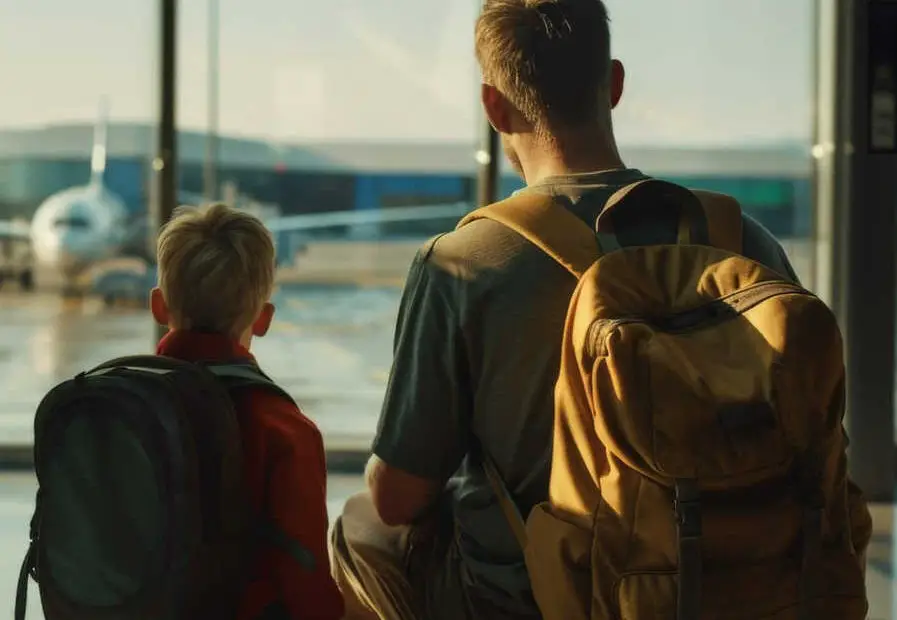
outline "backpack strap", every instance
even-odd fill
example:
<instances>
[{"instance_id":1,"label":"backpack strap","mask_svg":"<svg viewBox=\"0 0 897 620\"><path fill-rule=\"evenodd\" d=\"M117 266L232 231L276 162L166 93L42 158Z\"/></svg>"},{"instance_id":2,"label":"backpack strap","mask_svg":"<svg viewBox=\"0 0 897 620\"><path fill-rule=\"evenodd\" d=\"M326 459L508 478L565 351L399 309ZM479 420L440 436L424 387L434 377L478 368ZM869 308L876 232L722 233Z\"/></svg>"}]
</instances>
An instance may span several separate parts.
<instances>
[{"instance_id":1,"label":"backpack strap","mask_svg":"<svg viewBox=\"0 0 897 620\"><path fill-rule=\"evenodd\" d=\"M609 198L596 223L599 242L604 252L620 249L613 225L612 215L620 210L669 208L679 211L677 243L685 245L689 244L706 245L740 254L742 249L743 219L741 207L736 200L723 194L697 190L693 191L670 182L650 178L635 182L620 189Z\"/></svg>"},{"instance_id":2,"label":"backpack strap","mask_svg":"<svg viewBox=\"0 0 897 620\"><path fill-rule=\"evenodd\" d=\"M678 185L657 179L647 178L632 183L621 188L608 199L597 220L596 227L600 237L607 238L615 233L612 216L623 209L629 210L638 209L648 210L671 209L679 212L679 224L677 232L677 242L681 244L699 244L708 245L710 241L709 225L702 203L696 195L687 189Z\"/></svg>"},{"instance_id":3,"label":"backpack strap","mask_svg":"<svg viewBox=\"0 0 897 620\"><path fill-rule=\"evenodd\" d=\"M607 245L619 247L612 237L614 231L610 215L622 209L655 209L661 206L679 211L679 222L676 241L681 244L692 244L707 245L739 254L742 250L743 217L740 205L734 198L723 194L701 190L692 191L676 184L651 178L635 182L620 189L608 200L598 219L596 226L603 248Z\"/></svg>"},{"instance_id":4,"label":"backpack strap","mask_svg":"<svg viewBox=\"0 0 897 620\"><path fill-rule=\"evenodd\" d=\"M256 365L249 362L240 361L228 363L207 363L203 365L218 378L222 380L229 391L233 391L248 388L259 388L267 390L296 405L292 396L281 388Z\"/></svg>"},{"instance_id":5,"label":"backpack strap","mask_svg":"<svg viewBox=\"0 0 897 620\"><path fill-rule=\"evenodd\" d=\"M699 190L692 191L674 183L652 178L634 182L621 188L610 197L602 210L595 227L602 250L606 253L617 250L621 247L614 230L611 215L621 210L669 208L679 210L679 223L675 241L682 245L707 245L741 255L742 248L743 222L741 208L737 200L724 194Z\"/></svg>"},{"instance_id":6,"label":"backpack strap","mask_svg":"<svg viewBox=\"0 0 897 620\"><path fill-rule=\"evenodd\" d=\"M221 380L230 393L247 388L259 388L267 390L294 404L294 399L280 387L255 364L241 361L230 363L208 363L204 365L211 373ZM297 541L289 537L274 523L269 519L258 517L256 521L256 534L259 539L263 540L285 552L290 556L301 566L310 572L315 570L316 560L313 553Z\"/></svg>"},{"instance_id":7,"label":"backpack strap","mask_svg":"<svg viewBox=\"0 0 897 620\"><path fill-rule=\"evenodd\" d=\"M578 278L603 254L621 249L610 215L623 209L656 209L663 204L680 211L677 235L677 243L707 245L739 254L742 250L742 211L737 201L726 195L704 191L691 191L681 186L657 179L649 178L634 182L619 189L609 198L599 217L594 230L550 195L532 191L521 191L504 200L471 212L460 221L457 228L479 219L489 219L500 223L513 230L538 247Z\"/></svg>"},{"instance_id":8,"label":"backpack strap","mask_svg":"<svg viewBox=\"0 0 897 620\"><path fill-rule=\"evenodd\" d=\"M25 557L21 566L17 584L14 608L14 620L25 620L26 615L28 592L29 578L35 578L36 554L35 541L32 539L28 547Z\"/></svg>"},{"instance_id":9,"label":"backpack strap","mask_svg":"<svg viewBox=\"0 0 897 620\"><path fill-rule=\"evenodd\" d=\"M563 206L553 196L533 191L522 191L504 200L471 212L460 221L457 228L479 219L489 219L500 223L513 230L548 254L578 279L599 258L600 254L594 231L574 214Z\"/></svg>"},{"instance_id":10,"label":"backpack strap","mask_svg":"<svg viewBox=\"0 0 897 620\"><path fill-rule=\"evenodd\" d=\"M796 459L795 470L798 495L803 509L801 569L799 583L801 601L798 616L799 620L812 620L818 617L816 598L820 595L821 579L820 565L823 548L823 523L825 508L825 494L822 487L823 473L822 460L809 449Z\"/></svg>"},{"instance_id":11,"label":"backpack strap","mask_svg":"<svg viewBox=\"0 0 897 620\"><path fill-rule=\"evenodd\" d=\"M502 511L516 538L522 551L526 548L528 539L524 520L519 510L510 495L493 461L483 452L482 461L486 475L495 493Z\"/></svg>"},{"instance_id":12,"label":"backpack strap","mask_svg":"<svg viewBox=\"0 0 897 620\"><path fill-rule=\"evenodd\" d=\"M701 190L697 190L693 193L699 198L707 221L710 245L737 254L741 254L743 247L743 215L741 207L737 200L724 194Z\"/></svg>"},{"instance_id":13,"label":"backpack strap","mask_svg":"<svg viewBox=\"0 0 897 620\"><path fill-rule=\"evenodd\" d=\"M702 553L702 520L699 485L695 479L677 479L675 483L675 494L674 507L677 529L677 549L679 568L677 584L677 620L699 620L701 611L703 562Z\"/></svg>"}]
</instances>

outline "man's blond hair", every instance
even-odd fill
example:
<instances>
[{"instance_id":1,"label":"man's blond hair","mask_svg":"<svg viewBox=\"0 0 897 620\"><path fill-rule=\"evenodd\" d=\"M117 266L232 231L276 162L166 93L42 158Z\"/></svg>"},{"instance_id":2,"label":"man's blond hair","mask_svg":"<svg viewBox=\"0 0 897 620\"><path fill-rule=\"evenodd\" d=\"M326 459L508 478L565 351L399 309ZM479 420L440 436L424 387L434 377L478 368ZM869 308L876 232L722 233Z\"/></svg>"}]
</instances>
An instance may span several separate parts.
<instances>
[{"instance_id":1,"label":"man's blond hair","mask_svg":"<svg viewBox=\"0 0 897 620\"><path fill-rule=\"evenodd\" d=\"M275 253L271 234L257 218L219 203L197 208L181 206L160 233L157 244L159 285L173 324L182 329L202 329L239 337L253 323L272 294L274 285Z\"/></svg>"},{"instance_id":2,"label":"man's blond hair","mask_svg":"<svg viewBox=\"0 0 897 620\"><path fill-rule=\"evenodd\" d=\"M485 0L475 31L476 54L485 82L494 86L539 130L550 133L551 129L580 126L595 121L603 122L609 115L607 88L609 83L611 68L609 21L606 8L602 0Z\"/></svg>"}]
</instances>

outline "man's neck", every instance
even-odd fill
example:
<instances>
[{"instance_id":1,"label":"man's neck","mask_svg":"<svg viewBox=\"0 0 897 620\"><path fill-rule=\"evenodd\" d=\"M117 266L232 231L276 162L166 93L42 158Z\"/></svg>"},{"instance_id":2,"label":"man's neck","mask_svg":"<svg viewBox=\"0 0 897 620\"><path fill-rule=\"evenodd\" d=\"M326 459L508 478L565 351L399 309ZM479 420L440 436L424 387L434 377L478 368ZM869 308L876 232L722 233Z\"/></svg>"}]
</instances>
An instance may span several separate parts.
<instances>
[{"instance_id":1,"label":"man's neck","mask_svg":"<svg viewBox=\"0 0 897 620\"><path fill-rule=\"evenodd\" d=\"M608 136L603 132L584 132L579 134L561 138L550 145L534 143L527 153L520 153L520 161L524 178L528 186L536 185L547 178L559 176L616 170L625 168L613 138Z\"/></svg>"}]
</instances>

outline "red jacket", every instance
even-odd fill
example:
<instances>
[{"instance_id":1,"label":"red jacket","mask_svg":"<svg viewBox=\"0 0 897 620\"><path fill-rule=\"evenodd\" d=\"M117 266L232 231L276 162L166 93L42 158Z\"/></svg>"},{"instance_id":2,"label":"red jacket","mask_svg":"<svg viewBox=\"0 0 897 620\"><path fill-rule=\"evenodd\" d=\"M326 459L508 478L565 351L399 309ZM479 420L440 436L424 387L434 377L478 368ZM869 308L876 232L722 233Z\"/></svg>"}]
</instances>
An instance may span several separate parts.
<instances>
[{"instance_id":1,"label":"red jacket","mask_svg":"<svg viewBox=\"0 0 897 620\"><path fill-rule=\"evenodd\" d=\"M249 407L242 430L246 476L253 507L272 517L286 534L302 544L315 555L316 567L313 573L308 572L288 555L273 547L260 548L251 567L251 576L237 620L256 620L272 602L283 601L292 620L336 620L343 617L345 603L331 575L327 542L328 520L326 501L326 465L322 437L318 428L291 403L262 389L249 392L246 403L236 403L240 407ZM157 354L189 361L216 361L255 360L248 350L223 335L182 331L171 331L159 343ZM265 478L269 483L269 506L262 506Z\"/></svg>"}]
</instances>

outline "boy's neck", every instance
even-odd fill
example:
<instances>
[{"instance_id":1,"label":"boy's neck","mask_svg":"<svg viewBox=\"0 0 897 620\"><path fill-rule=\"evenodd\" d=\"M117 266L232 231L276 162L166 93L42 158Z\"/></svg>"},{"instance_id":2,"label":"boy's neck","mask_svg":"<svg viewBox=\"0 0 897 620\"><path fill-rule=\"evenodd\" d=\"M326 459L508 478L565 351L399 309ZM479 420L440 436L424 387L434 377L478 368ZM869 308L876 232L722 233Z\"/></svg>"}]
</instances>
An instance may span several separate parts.
<instances>
[{"instance_id":1,"label":"boy's neck","mask_svg":"<svg viewBox=\"0 0 897 620\"><path fill-rule=\"evenodd\" d=\"M236 342L248 351L250 350L253 336L251 328L247 329L240 337L236 338L233 335L213 330L198 328L184 329L171 324L168 327L170 331L179 331L191 333L210 335L216 335L234 342Z\"/></svg>"},{"instance_id":2,"label":"boy's neck","mask_svg":"<svg viewBox=\"0 0 897 620\"><path fill-rule=\"evenodd\" d=\"M251 329L238 340L239 344L245 348L248 352L251 349L252 337Z\"/></svg>"}]
</instances>

